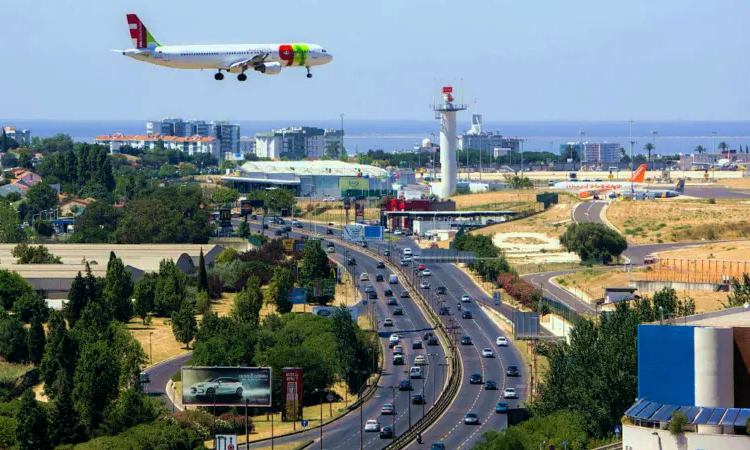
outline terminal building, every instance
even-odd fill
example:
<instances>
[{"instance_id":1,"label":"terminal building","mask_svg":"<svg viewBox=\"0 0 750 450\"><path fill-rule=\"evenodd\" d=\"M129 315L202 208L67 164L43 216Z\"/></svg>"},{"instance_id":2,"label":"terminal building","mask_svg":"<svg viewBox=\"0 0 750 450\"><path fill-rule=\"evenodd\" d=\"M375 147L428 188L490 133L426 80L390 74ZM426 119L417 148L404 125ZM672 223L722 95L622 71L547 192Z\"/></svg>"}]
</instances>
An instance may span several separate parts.
<instances>
[{"instance_id":1,"label":"terminal building","mask_svg":"<svg viewBox=\"0 0 750 450\"><path fill-rule=\"evenodd\" d=\"M623 423L623 449L630 450L657 448L665 450L690 449L711 449L734 450L750 448L750 438L747 434L750 415L750 309L741 307L681 318L675 323L641 324L638 329L638 399L625 413L627 421ZM679 411L687 417L687 424L681 434L674 436L668 430L673 414Z\"/></svg>"}]
</instances>

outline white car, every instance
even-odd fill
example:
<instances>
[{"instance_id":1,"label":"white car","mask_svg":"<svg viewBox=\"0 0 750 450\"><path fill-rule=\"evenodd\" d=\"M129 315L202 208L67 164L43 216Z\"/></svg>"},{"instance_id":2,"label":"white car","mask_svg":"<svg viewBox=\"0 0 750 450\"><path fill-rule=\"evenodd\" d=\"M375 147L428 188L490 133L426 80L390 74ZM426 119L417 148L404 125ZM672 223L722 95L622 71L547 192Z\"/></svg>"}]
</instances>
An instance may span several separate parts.
<instances>
[{"instance_id":1,"label":"white car","mask_svg":"<svg viewBox=\"0 0 750 450\"><path fill-rule=\"evenodd\" d=\"M471 301L471 297L469 295L465 294L461 296L461 302L466 303L472 302Z\"/></svg>"},{"instance_id":2,"label":"white car","mask_svg":"<svg viewBox=\"0 0 750 450\"><path fill-rule=\"evenodd\" d=\"M512 388L508 387L503 390L503 398L508 399L517 399L518 395L515 389L516 388Z\"/></svg>"},{"instance_id":3,"label":"white car","mask_svg":"<svg viewBox=\"0 0 750 450\"><path fill-rule=\"evenodd\" d=\"M230 377L216 377L211 379L193 384L190 388L190 393L198 397L205 397L212 398L216 396L232 395L238 398L243 398L243 384L239 379Z\"/></svg>"},{"instance_id":4,"label":"white car","mask_svg":"<svg viewBox=\"0 0 750 450\"><path fill-rule=\"evenodd\" d=\"M422 272L422 276L431 276L431 273L429 269L424 269Z\"/></svg>"},{"instance_id":5,"label":"white car","mask_svg":"<svg viewBox=\"0 0 750 450\"><path fill-rule=\"evenodd\" d=\"M389 318L388 318L384 320L383 325L386 326L393 326L393 320Z\"/></svg>"},{"instance_id":6,"label":"white car","mask_svg":"<svg viewBox=\"0 0 750 450\"><path fill-rule=\"evenodd\" d=\"M368 420L365 425L365 431L368 432L379 432L380 430L380 425L378 421L376 420Z\"/></svg>"},{"instance_id":7,"label":"white car","mask_svg":"<svg viewBox=\"0 0 750 450\"><path fill-rule=\"evenodd\" d=\"M484 348L482 351L482 356L486 358L493 358L494 356L493 350L490 348Z\"/></svg>"},{"instance_id":8,"label":"white car","mask_svg":"<svg viewBox=\"0 0 750 450\"><path fill-rule=\"evenodd\" d=\"M363 272L360 276L360 281L369 281L369 275L365 272Z\"/></svg>"},{"instance_id":9,"label":"white car","mask_svg":"<svg viewBox=\"0 0 750 450\"><path fill-rule=\"evenodd\" d=\"M328 252L326 253L335 253L335 251L336 251L334 247L328 247L326 251Z\"/></svg>"},{"instance_id":10,"label":"white car","mask_svg":"<svg viewBox=\"0 0 750 450\"><path fill-rule=\"evenodd\" d=\"M397 344L399 341L399 335L397 334L393 334L389 337L389 341L394 344Z\"/></svg>"},{"instance_id":11,"label":"white car","mask_svg":"<svg viewBox=\"0 0 750 450\"><path fill-rule=\"evenodd\" d=\"M417 365L425 365L426 363L426 357L423 355L417 355L414 360L414 364Z\"/></svg>"},{"instance_id":12,"label":"white car","mask_svg":"<svg viewBox=\"0 0 750 450\"><path fill-rule=\"evenodd\" d=\"M397 229L395 230L394 230L393 234L399 236L403 234L401 230L402 229Z\"/></svg>"},{"instance_id":13,"label":"white car","mask_svg":"<svg viewBox=\"0 0 750 450\"><path fill-rule=\"evenodd\" d=\"M503 336L499 336L496 340L496 345L498 346L502 346L506 347L508 346L508 342L507 338Z\"/></svg>"},{"instance_id":14,"label":"white car","mask_svg":"<svg viewBox=\"0 0 750 450\"><path fill-rule=\"evenodd\" d=\"M324 202L333 202L337 200L333 197L329 196L324 199Z\"/></svg>"},{"instance_id":15,"label":"white car","mask_svg":"<svg viewBox=\"0 0 750 450\"><path fill-rule=\"evenodd\" d=\"M425 280L424 280L420 283L420 287L423 289L428 289L430 288L430 284Z\"/></svg>"}]
</instances>

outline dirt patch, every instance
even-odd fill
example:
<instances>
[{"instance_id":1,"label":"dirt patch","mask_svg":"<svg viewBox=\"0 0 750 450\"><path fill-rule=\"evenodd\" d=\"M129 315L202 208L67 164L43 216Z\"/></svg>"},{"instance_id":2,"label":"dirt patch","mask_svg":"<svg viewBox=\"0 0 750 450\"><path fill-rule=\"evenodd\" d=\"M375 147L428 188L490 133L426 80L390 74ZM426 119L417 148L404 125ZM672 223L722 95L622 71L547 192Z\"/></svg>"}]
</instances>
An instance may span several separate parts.
<instances>
[{"instance_id":1,"label":"dirt patch","mask_svg":"<svg viewBox=\"0 0 750 450\"><path fill-rule=\"evenodd\" d=\"M514 244L533 245L543 245L548 244L548 240L544 240L534 237L509 237L511 238L504 239L503 242Z\"/></svg>"},{"instance_id":2,"label":"dirt patch","mask_svg":"<svg viewBox=\"0 0 750 450\"><path fill-rule=\"evenodd\" d=\"M736 189L750 189L750 178L738 178L736 179L717 179L716 184L725 186Z\"/></svg>"},{"instance_id":3,"label":"dirt patch","mask_svg":"<svg viewBox=\"0 0 750 450\"><path fill-rule=\"evenodd\" d=\"M557 278L557 283L568 290L577 295L587 297L591 299L600 299L604 297L604 287L625 287L629 286L629 273L618 270L605 270L587 269L563 276Z\"/></svg>"},{"instance_id":4,"label":"dirt patch","mask_svg":"<svg viewBox=\"0 0 750 450\"><path fill-rule=\"evenodd\" d=\"M735 261L745 261L750 260L750 241L742 241L738 242L719 243L700 245L691 247L659 252L658 257L665 259L709 259Z\"/></svg>"},{"instance_id":5,"label":"dirt patch","mask_svg":"<svg viewBox=\"0 0 750 450\"><path fill-rule=\"evenodd\" d=\"M648 244L668 242L680 242L742 239L750 237L750 224L747 220L748 205L736 200L722 200L716 199L713 203L709 200L684 200L668 202L650 201L624 201L612 203L607 212L607 219L631 240L638 244Z\"/></svg>"},{"instance_id":6,"label":"dirt patch","mask_svg":"<svg viewBox=\"0 0 750 450\"><path fill-rule=\"evenodd\" d=\"M536 202L536 190L525 189L523 190L505 190L479 193L454 196L450 199L455 201L457 209L479 205L498 203L525 202Z\"/></svg>"},{"instance_id":7,"label":"dirt patch","mask_svg":"<svg viewBox=\"0 0 750 450\"><path fill-rule=\"evenodd\" d=\"M571 221L571 211L574 203L561 203L551 207L546 211L523 219L510 221L482 228L471 233L494 235L501 233L531 233L540 234L548 238L558 239L560 235L564 232L566 227Z\"/></svg>"}]
</instances>

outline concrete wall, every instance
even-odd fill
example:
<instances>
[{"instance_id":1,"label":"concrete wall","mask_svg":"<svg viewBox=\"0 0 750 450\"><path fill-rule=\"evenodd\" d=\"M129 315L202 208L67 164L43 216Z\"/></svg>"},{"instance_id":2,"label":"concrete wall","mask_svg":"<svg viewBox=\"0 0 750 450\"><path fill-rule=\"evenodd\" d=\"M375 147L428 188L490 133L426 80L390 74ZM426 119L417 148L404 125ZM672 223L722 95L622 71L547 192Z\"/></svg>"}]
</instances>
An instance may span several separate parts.
<instances>
[{"instance_id":1,"label":"concrete wall","mask_svg":"<svg viewBox=\"0 0 750 450\"><path fill-rule=\"evenodd\" d=\"M668 430L638 427L633 425L623 425L623 450L630 450L712 450L716 449L725 450L745 450L750 448L750 436L744 435L723 435L701 434L686 432L677 437L673 437Z\"/></svg>"},{"instance_id":2,"label":"concrete wall","mask_svg":"<svg viewBox=\"0 0 750 450\"><path fill-rule=\"evenodd\" d=\"M710 407L718 407L729 408L734 407L734 365L733 361L734 349L732 328L706 327L695 327L694 335L695 356L694 360L695 374L695 405Z\"/></svg>"},{"instance_id":3,"label":"concrete wall","mask_svg":"<svg viewBox=\"0 0 750 450\"><path fill-rule=\"evenodd\" d=\"M671 287L676 290L681 291L685 290L694 291L705 291L716 292L719 285L714 283L675 282L669 281L637 280L630 280L630 286L638 289L637 294L655 293L666 287Z\"/></svg>"},{"instance_id":4,"label":"concrete wall","mask_svg":"<svg viewBox=\"0 0 750 450\"><path fill-rule=\"evenodd\" d=\"M551 333L556 336L564 336L569 343L569 341L573 326L559 316L554 314L547 314L540 322L541 326L547 330Z\"/></svg>"}]
</instances>

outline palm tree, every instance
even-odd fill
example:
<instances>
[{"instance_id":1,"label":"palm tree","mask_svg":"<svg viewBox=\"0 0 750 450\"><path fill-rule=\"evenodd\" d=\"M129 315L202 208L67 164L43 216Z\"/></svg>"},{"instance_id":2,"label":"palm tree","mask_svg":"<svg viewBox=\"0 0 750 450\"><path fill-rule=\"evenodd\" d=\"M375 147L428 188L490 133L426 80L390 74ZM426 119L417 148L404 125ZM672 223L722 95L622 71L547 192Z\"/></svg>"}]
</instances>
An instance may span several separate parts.
<instances>
[{"instance_id":1,"label":"palm tree","mask_svg":"<svg viewBox=\"0 0 750 450\"><path fill-rule=\"evenodd\" d=\"M718 144L718 148L723 152L726 151L729 146L728 145L726 142L723 141Z\"/></svg>"},{"instance_id":2,"label":"palm tree","mask_svg":"<svg viewBox=\"0 0 750 450\"><path fill-rule=\"evenodd\" d=\"M705 152L707 150L702 145L698 145L695 149L695 152L699 154L701 154Z\"/></svg>"},{"instance_id":3,"label":"palm tree","mask_svg":"<svg viewBox=\"0 0 750 450\"><path fill-rule=\"evenodd\" d=\"M653 144L652 143L648 143L644 145L644 151L645 149L648 153L648 161L650 167L651 165L651 154L652 152L655 148Z\"/></svg>"}]
</instances>

